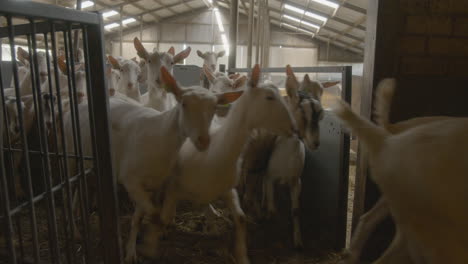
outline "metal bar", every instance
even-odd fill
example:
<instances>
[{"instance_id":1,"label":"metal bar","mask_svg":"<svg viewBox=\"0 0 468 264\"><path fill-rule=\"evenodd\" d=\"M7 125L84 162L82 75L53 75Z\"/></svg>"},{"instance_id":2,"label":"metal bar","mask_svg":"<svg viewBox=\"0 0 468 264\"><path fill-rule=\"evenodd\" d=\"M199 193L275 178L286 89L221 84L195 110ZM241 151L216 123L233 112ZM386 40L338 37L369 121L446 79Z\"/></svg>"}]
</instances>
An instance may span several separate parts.
<instances>
[{"instance_id":1,"label":"metal bar","mask_svg":"<svg viewBox=\"0 0 468 264\"><path fill-rule=\"evenodd\" d=\"M50 163L48 152L48 142L45 135L46 135L44 124L44 118L40 79L39 78L40 74L38 66L37 49L35 37L36 33L34 21L31 18L30 22L31 30L31 38L33 53L33 60L34 70L37 77L34 79L36 87L33 87L33 97L35 97L34 103L36 104L36 119L39 123L39 130L40 146L42 154L41 161L42 159L42 174L44 178L48 189L51 190L52 186ZM51 249L51 255L52 263L56 263L59 261L58 232L56 222L55 204L52 192L49 192L47 199L49 223L49 241ZM48 54L46 53L47 62L49 59ZM48 79L49 85L50 87L51 85L50 79Z\"/></svg>"},{"instance_id":2,"label":"metal bar","mask_svg":"<svg viewBox=\"0 0 468 264\"><path fill-rule=\"evenodd\" d=\"M253 36L254 8L254 0L250 0L249 5L248 25L248 40L247 49L248 47L247 54L247 68L253 67L252 66L252 62Z\"/></svg>"},{"instance_id":3,"label":"metal bar","mask_svg":"<svg viewBox=\"0 0 468 264\"><path fill-rule=\"evenodd\" d=\"M80 127L81 127L80 119L79 115L77 93L75 71L75 64L73 58L74 51L72 43L71 34L72 30L70 24L68 31L69 45L70 49L67 65L69 61L71 74L72 86L68 97L72 98L70 106L70 111L75 114L72 116L72 120L75 124L76 132L76 145L75 152L78 151L78 165L80 173L84 173L84 165L82 144ZM80 199L80 207L81 211L84 234L84 247L85 259L90 261L90 253L91 251L89 239L89 212L87 200L87 187L85 177L82 177L78 185L78 192Z\"/></svg>"},{"instance_id":4,"label":"metal bar","mask_svg":"<svg viewBox=\"0 0 468 264\"><path fill-rule=\"evenodd\" d=\"M348 2L344 2L341 6L349 9L362 14L365 15L367 14L367 10L363 8L359 7Z\"/></svg>"},{"instance_id":5,"label":"metal bar","mask_svg":"<svg viewBox=\"0 0 468 264\"><path fill-rule=\"evenodd\" d=\"M25 130L24 121L24 115L21 103L21 100L17 100L16 105L18 112L18 116L20 127L20 131L21 139L23 143L23 151L25 160L25 164L24 169L27 176L27 187L29 201L31 222L32 234L32 238L34 246L33 254L35 262L38 263L39 261L38 237L37 230L37 221L35 213L35 207L32 201L33 197L33 193L31 179L30 163L28 155L26 155L28 152L28 144ZM15 94L17 98L20 98L19 80L17 68L18 69L16 58L16 55L14 47L14 29L11 16L7 16L7 24L9 31L9 38L11 51L12 65L13 74L15 86Z\"/></svg>"},{"instance_id":6,"label":"metal bar","mask_svg":"<svg viewBox=\"0 0 468 264\"><path fill-rule=\"evenodd\" d=\"M89 46L94 48L94 56L90 56L90 65L95 66L90 76L93 89L92 94L92 103L94 107L95 118L94 123L96 137L95 140L101 144L96 146L96 174L99 181L100 209L100 225L103 239L106 243L102 243L105 263L122 263L122 258L120 232L120 228L118 220L117 186L116 179L113 175L112 161L111 157L110 124L108 117L109 109L108 96L108 92L105 78L101 77L105 75L104 64L104 37L101 30L102 26L102 19L100 19L100 26L89 26L87 32L87 37Z\"/></svg>"},{"instance_id":7,"label":"metal bar","mask_svg":"<svg viewBox=\"0 0 468 264\"><path fill-rule=\"evenodd\" d=\"M119 43L120 51L119 55L122 56L123 56L123 41L122 43L123 39L123 19L122 17L123 7L120 7L120 27L119 29L120 41Z\"/></svg>"},{"instance_id":8,"label":"metal bar","mask_svg":"<svg viewBox=\"0 0 468 264\"><path fill-rule=\"evenodd\" d=\"M29 1L2 1L2 4L0 8L0 14L10 14L12 15L38 19L46 19L72 22L84 24L91 24L95 25L99 23L100 15L96 13L84 12L79 12L75 10L53 5L46 4Z\"/></svg>"},{"instance_id":9,"label":"metal bar","mask_svg":"<svg viewBox=\"0 0 468 264\"><path fill-rule=\"evenodd\" d=\"M68 154L66 155L58 154L58 152L49 152L49 156L56 157L65 158L63 157L72 158L76 158L80 157L78 155ZM7 151L16 152L21 152L22 154L22 149L4 147L3 150ZM30 149L29 154L33 155L37 155L39 156L41 155L41 151L31 150ZM95 159L91 156L83 156L83 159L86 160L92 160Z\"/></svg>"},{"instance_id":10,"label":"metal bar","mask_svg":"<svg viewBox=\"0 0 468 264\"><path fill-rule=\"evenodd\" d=\"M295 72L302 73L300 72L307 73L342 73L345 67L350 67L348 66L321 66L319 67L294 67L291 69ZM279 73L284 73L286 68L282 67L272 67L270 68L262 68L261 70L262 72ZM249 68L235 68L228 71L232 72L249 72L252 70Z\"/></svg>"},{"instance_id":11,"label":"metal bar","mask_svg":"<svg viewBox=\"0 0 468 264\"><path fill-rule=\"evenodd\" d=\"M36 47L32 42L34 40L35 43L35 35L27 35L29 57L30 65L31 82L34 112L34 120L32 126L31 131L28 132L28 141L29 139L29 134L37 132L41 139L42 136L41 130L37 127L40 126L39 115L39 110L40 106L38 102L38 95L40 98L40 93L36 92L40 89L40 74L38 69L38 65ZM39 169L40 171L40 178L43 178L45 173L43 163L41 164ZM42 159L44 154L42 151L42 143L40 139L39 141L40 159L42 163ZM34 148L34 141L29 145L30 149ZM31 169L35 169L34 164L31 160ZM31 158L28 153L23 153L24 156ZM32 173L37 170L31 170L31 174ZM39 244L36 245L39 251ZM34 188L33 190L33 196L34 194Z\"/></svg>"},{"instance_id":12,"label":"metal bar","mask_svg":"<svg viewBox=\"0 0 468 264\"><path fill-rule=\"evenodd\" d=\"M23 24L19 25L15 25L15 36L26 35L32 34L31 33L31 28L29 24ZM36 34L42 33L44 34L49 32L50 28L49 27L49 22L45 21L40 21L42 22L35 22L36 30ZM0 27L0 38L4 38L8 37L8 28L4 27ZM57 30L64 30L66 29L66 25L64 24L57 24L56 26ZM77 28L77 24L72 27Z\"/></svg>"},{"instance_id":13,"label":"metal bar","mask_svg":"<svg viewBox=\"0 0 468 264\"><path fill-rule=\"evenodd\" d=\"M13 240L13 226L11 217L9 214L10 210L10 206L8 186L5 169L6 167L4 163L4 152L0 150L0 187L2 191L1 198L2 206L5 217L5 222L2 224L4 228L4 233L6 245L8 246L9 258L9 263L16 263L16 254L14 245ZM7 140L9 141L8 129L3 129L9 125L4 126L4 121L8 124L8 121L6 120L8 117L4 102L6 102L4 93L3 80L1 70L0 73L0 89L1 97L0 106L1 104L0 113L0 147L3 148L3 137L4 139L3 130L7 131ZM4 113L6 117L5 120L3 119ZM0 54L0 60L1 58L1 52ZM14 178L10 178L14 181Z\"/></svg>"},{"instance_id":14,"label":"metal bar","mask_svg":"<svg viewBox=\"0 0 468 264\"><path fill-rule=\"evenodd\" d=\"M23 209L29 206L29 202L25 202L21 204L10 210L8 216L14 216L18 213ZM33 203L36 204L40 202L45 198L46 198L47 192L43 192L43 193L36 195L33 199ZM59 183L51 189L53 194L54 193L58 191L61 191L66 184L67 183ZM71 183L77 182L82 176L81 174L77 174L76 176L70 177L68 181ZM91 172L91 170L86 170L88 171L84 173L87 174ZM0 216L0 220L1 218L5 216Z\"/></svg>"},{"instance_id":15,"label":"metal bar","mask_svg":"<svg viewBox=\"0 0 468 264\"><path fill-rule=\"evenodd\" d=\"M229 36L230 48L229 46L230 52L229 50L228 66L230 68L235 68L236 66L237 44L238 22L238 1L240 0L231 0L230 21Z\"/></svg>"},{"instance_id":16,"label":"metal bar","mask_svg":"<svg viewBox=\"0 0 468 264\"><path fill-rule=\"evenodd\" d=\"M255 63L258 64L259 64L260 43L260 28L261 18L260 5L260 1L262 0L256 0L257 2L257 20L256 33L257 37L256 42L256 46Z\"/></svg>"},{"instance_id":17,"label":"metal bar","mask_svg":"<svg viewBox=\"0 0 468 264\"><path fill-rule=\"evenodd\" d=\"M70 169L68 165L68 158L64 158L64 169L67 175L65 182L66 193L68 209L68 221L70 229L70 237L66 240L70 240L72 243L72 250L74 249L76 244L74 238L75 231L74 218L72 202L72 191L70 181L69 179L70 175ZM61 126L62 150L64 155L68 154L67 153L67 148L66 144L64 127L63 118L63 113L60 103L58 106L59 112L60 128ZM66 31L62 31L64 41L65 53L66 57L68 53L68 42L66 34ZM70 94L71 92L71 88L70 69L67 72L68 88ZM72 262L76 262L76 254L74 250L73 250ZM72 125L73 137L75 139L74 133L75 129ZM61 97L60 92L57 95L59 99ZM72 99L74 98L70 98L70 104L72 104ZM72 115L73 111L69 114ZM68 68L68 62L67 64L67 70Z\"/></svg>"},{"instance_id":18,"label":"metal bar","mask_svg":"<svg viewBox=\"0 0 468 264\"><path fill-rule=\"evenodd\" d=\"M348 195L349 173L349 164L350 142L350 137L349 133L343 132L340 141L340 150L341 156L340 169L341 173L340 174L342 178L339 181L338 192L340 196L338 202L339 212L337 224L336 229L336 242L335 249L339 250L343 249L346 245L347 217ZM352 87L352 66L344 66L342 73L342 87L341 96L343 100L350 104L351 104Z\"/></svg>"},{"instance_id":19,"label":"metal bar","mask_svg":"<svg viewBox=\"0 0 468 264\"><path fill-rule=\"evenodd\" d=\"M59 124L61 129L58 130L62 132L61 140L62 138L62 148L65 149L63 130L63 121L62 106L58 68L57 61L56 32L56 28L54 22L49 22L50 30L51 34L52 48L52 54L54 70L54 77L56 85L57 99L57 107L59 120ZM60 181L63 185L63 183L67 177L66 175L68 171L66 161L66 157L67 156L63 155L64 159L57 158L58 163L59 165ZM58 132L57 127L55 116L55 110L56 109L52 108L52 112L54 133L54 137L56 146L56 153L59 154L59 146L57 136ZM73 255L72 250L72 245L74 248L74 243L70 242L70 240L66 239L66 257L68 263L72 263L72 259ZM67 225L63 225L63 227L65 238L69 238L72 236L69 235ZM67 214L65 206L66 202L63 202L62 210L63 218L64 220ZM63 190L63 188L59 188L62 190L62 198L66 195ZM53 94L53 90L49 92ZM50 72L50 69L47 70Z\"/></svg>"}]
</instances>

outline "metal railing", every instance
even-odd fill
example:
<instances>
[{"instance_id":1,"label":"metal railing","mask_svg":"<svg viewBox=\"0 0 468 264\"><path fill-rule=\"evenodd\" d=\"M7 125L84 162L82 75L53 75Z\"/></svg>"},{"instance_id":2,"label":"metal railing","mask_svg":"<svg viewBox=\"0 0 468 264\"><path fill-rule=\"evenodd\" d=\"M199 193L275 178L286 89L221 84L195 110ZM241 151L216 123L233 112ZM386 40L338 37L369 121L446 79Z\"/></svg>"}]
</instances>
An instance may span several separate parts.
<instances>
[{"instance_id":1,"label":"metal railing","mask_svg":"<svg viewBox=\"0 0 468 264\"><path fill-rule=\"evenodd\" d=\"M0 64L0 67L11 67L13 87L5 87L2 74L5 70L0 72L1 111L0 172L0 263L90 263L98 262L111 263L121 263L121 249L118 217L117 186L112 170L110 142L109 108L105 77L103 25L100 14L83 12L59 7L26 1L2 1L0 8L0 21L5 20L7 24L0 26L0 42L10 46L12 64ZM29 63L27 69L31 77L32 103L26 106L21 95L24 79L20 79L19 70L20 64L17 60L17 43L26 43ZM77 93L77 77L75 71L75 47L72 35L75 31L80 31L80 42L84 55L84 69L86 92L84 99ZM61 83L58 62L58 47L64 47L66 84ZM82 119L89 119L90 143L83 140L81 125ZM40 72L38 47L46 50L46 72ZM97 207L95 215L91 210L93 197L91 188L96 187ZM71 121L72 133L65 134L65 120ZM91 144L92 153L84 153L85 143ZM74 237L78 230L83 235L79 241ZM69 100L69 109L62 106L65 100ZM83 116L82 106L86 106L88 115ZM13 139L15 131L20 135L17 141ZM10 129L12 124L18 124L14 130ZM23 190L25 195L20 195L19 190ZM13 97L8 97L7 93L13 93ZM32 119L32 125L26 124ZM77 164L75 169L70 165ZM67 137L72 139L70 144Z\"/></svg>"}]
</instances>

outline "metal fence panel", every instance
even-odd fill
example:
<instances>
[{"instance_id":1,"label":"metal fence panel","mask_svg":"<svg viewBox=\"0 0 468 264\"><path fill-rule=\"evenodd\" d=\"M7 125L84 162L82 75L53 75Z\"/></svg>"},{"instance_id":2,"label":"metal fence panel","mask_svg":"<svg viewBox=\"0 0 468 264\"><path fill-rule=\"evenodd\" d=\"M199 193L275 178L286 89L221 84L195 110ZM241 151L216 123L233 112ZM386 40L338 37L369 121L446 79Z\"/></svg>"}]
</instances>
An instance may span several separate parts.
<instances>
[{"instance_id":1,"label":"metal fence panel","mask_svg":"<svg viewBox=\"0 0 468 264\"><path fill-rule=\"evenodd\" d=\"M6 26L0 27L0 41L10 46L12 62L2 62L0 74L1 129L0 162L1 168L0 189L0 263L91 263L99 261L106 263L121 263L121 253L116 182L113 176L111 159L108 98L104 74L104 44L101 15L94 13L87 13L38 3L5 1L0 6L0 17L6 19ZM76 41L84 52L84 62L76 61ZM95 194L99 202L96 214L92 213L92 202ZM26 66L20 66L18 54L25 56L27 61ZM72 37L77 30L81 33L81 40ZM75 70L76 63L84 63L82 70ZM58 47L64 48L63 58L58 53ZM19 43L25 47L21 54L17 48ZM89 120L89 126L83 127L83 120ZM79 232L81 239L76 239ZM93 187L98 189L91 193ZM26 72L24 76L18 72Z\"/></svg>"}]
</instances>

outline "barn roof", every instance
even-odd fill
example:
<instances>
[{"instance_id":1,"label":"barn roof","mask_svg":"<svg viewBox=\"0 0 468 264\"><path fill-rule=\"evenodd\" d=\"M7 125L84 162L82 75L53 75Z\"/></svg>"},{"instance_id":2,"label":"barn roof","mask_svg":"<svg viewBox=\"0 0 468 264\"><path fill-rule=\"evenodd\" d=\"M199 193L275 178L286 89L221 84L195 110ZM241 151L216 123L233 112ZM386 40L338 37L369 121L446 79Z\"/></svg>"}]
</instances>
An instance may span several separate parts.
<instances>
[{"instance_id":1,"label":"barn roof","mask_svg":"<svg viewBox=\"0 0 468 264\"><path fill-rule=\"evenodd\" d=\"M328 43L359 54L363 55L365 34L366 10L368 0L269 0L268 4L271 23L282 28L286 31L292 31L322 42ZM94 0L90 1L82 0L82 6L88 6L83 10L100 11L104 14L108 15L104 20L108 34L119 30L121 17L126 30L145 24L158 22L176 16L195 11L216 7L230 9L230 0ZM37 0L41 2L55 3L71 7L75 4L76 0ZM249 8L249 0L239 0L239 12L246 15Z\"/></svg>"}]
</instances>

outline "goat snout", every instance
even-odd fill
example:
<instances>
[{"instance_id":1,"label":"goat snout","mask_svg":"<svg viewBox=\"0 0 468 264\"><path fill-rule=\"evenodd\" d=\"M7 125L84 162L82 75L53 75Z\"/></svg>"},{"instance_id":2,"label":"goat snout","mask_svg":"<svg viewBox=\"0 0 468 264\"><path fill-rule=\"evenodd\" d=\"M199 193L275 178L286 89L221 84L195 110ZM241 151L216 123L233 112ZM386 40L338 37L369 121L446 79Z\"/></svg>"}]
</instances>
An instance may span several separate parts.
<instances>
[{"instance_id":1,"label":"goat snout","mask_svg":"<svg viewBox=\"0 0 468 264\"><path fill-rule=\"evenodd\" d=\"M127 89L133 89L133 83L128 83L127 87L129 88Z\"/></svg>"},{"instance_id":2,"label":"goat snout","mask_svg":"<svg viewBox=\"0 0 468 264\"><path fill-rule=\"evenodd\" d=\"M315 142L314 145L315 148L318 148L320 146L320 142Z\"/></svg>"}]
</instances>

